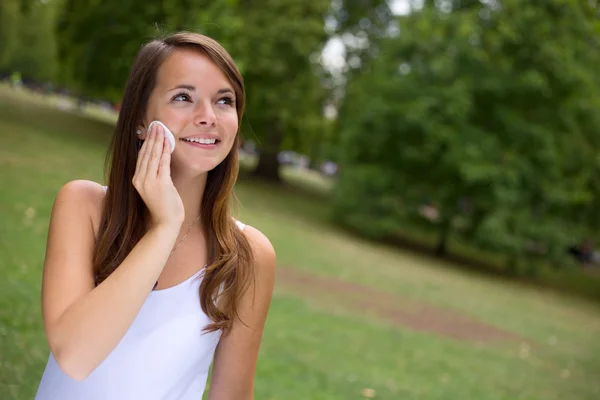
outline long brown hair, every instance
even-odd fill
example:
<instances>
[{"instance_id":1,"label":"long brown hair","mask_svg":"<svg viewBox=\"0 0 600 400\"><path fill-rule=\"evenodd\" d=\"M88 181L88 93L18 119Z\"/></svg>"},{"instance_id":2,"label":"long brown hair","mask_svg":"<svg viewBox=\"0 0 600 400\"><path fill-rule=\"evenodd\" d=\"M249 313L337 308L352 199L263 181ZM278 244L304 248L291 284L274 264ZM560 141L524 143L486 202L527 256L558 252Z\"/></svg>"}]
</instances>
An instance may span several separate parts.
<instances>
[{"instance_id":1,"label":"long brown hair","mask_svg":"<svg viewBox=\"0 0 600 400\"><path fill-rule=\"evenodd\" d=\"M243 79L232 58L222 46L213 39L196 33L180 32L145 44L138 53L125 87L121 109L105 162L105 173L108 184L94 256L94 269L97 285L106 279L122 262L145 233L147 224L147 207L132 184L140 142L135 132L142 123L150 95L156 83L158 68L175 49L192 49L209 57L227 76L236 94L236 109L238 116L238 130L232 149L223 162L214 169L209 171L200 211L202 224L207 242L208 261L199 290L200 303L203 310L213 322L204 329L209 332L221 329L226 333L231 327L240 298L254 278L252 250L249 243L231 216L229 204L233 196L233 188L238 176L239 158L240 127L245 103L245 92Z\"/></svg>"}]
</instances>

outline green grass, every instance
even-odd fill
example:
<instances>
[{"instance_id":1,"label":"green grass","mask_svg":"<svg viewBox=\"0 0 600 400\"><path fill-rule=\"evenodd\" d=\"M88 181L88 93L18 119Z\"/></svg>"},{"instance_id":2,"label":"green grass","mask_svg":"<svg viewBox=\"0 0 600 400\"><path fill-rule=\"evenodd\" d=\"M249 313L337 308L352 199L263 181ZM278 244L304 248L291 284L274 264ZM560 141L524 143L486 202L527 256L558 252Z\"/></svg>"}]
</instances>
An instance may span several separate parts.
<instances>
[{"instance_id":1,"label":"green grass","mask_svg":"<svg viewBox=\"0 0 600 400\"><path fill-rule=\"evenodd\" d=\"M346 304L343 296L306 287L304 296L277 285L262 344L256 379L256 399L361 399L364 388L374 389L377 399L534 399L589 400L600 398L600 307L572 296L459 270L444 262L353 237L327 222L328 208L322 198L288 187L281 188L244 180L235 188L241 203L237 211L239 218L263 231L275 245L280 269L291 268L319 276L357 283L386 293L460 313L522 336L524 340L499 344L475 344L395 326ZM0 275L0 399L33 399L48 353L40 313L40 284L48 220L54 196L60 185L75 178L101 181L104 152L111 132L110 121L61 112L46 106L42 99L0 89ZM298 185L311 179L288 171L283 175ZM531 350L523 353L524 341Z\"/></svg>"}]
</instances>

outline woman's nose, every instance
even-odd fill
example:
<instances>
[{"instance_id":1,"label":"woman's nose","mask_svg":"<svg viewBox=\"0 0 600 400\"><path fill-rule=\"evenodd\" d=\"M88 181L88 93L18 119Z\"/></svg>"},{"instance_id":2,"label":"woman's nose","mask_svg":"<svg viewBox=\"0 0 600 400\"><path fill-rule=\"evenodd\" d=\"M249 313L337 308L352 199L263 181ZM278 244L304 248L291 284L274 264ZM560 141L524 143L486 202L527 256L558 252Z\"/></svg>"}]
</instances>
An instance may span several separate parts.
<instances>
[{"instance_id":1,"label":"woman's nose","mask_svg":"<svg viewBox=\"0 0 600 400\"><path fill-rule=\"evenodd\" d=\"M196 114L194 118L194 124L199 125L207 126L211 126L215 125L216 121L216 116L212 105L209 101L205 101L198 104Z\"/></svg>"}]
</instances>

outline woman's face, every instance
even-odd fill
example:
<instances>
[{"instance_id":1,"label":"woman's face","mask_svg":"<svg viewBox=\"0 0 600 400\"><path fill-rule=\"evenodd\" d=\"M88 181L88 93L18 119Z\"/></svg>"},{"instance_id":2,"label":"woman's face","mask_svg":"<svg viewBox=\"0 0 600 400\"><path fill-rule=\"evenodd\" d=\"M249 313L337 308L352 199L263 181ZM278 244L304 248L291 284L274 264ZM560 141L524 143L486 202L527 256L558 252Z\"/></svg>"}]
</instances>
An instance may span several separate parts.
<instances>
[{"instance_id":1,"label":"woman's face","mask_svg":"<svg viewBox=\"0 0 600 400\"><path fill-rule=\"evenodd\" d=\"M156 85L150 96L144 122L146 128L152 120L160 120L174 133L176 143L172 158L172 169L194 174L201 174L216 168L226 157L232 148L238 128L235 91L223 71L212 62L207 56L192 50L177 49L165 60L158 70Z\"/></svg>"}]
</instances>

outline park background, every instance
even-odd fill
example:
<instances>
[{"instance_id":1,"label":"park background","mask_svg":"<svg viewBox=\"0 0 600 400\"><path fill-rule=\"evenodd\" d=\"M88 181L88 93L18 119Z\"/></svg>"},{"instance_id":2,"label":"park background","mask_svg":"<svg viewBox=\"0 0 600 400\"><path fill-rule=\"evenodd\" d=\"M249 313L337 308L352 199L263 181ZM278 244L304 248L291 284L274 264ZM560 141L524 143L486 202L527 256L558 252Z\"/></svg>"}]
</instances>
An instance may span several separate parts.
<instances>
[{"instance_id":1,"label":"park background","mask_svg":"<svg viewBox=\"0 0 600 400\"><path fill-rule=\"evenodd\" d=\"M267 234L278 253L277 283L262 345L256 377L256 399L382 399L583 400L600 398L600 270L597 251L600 222L600 5L597 0L155 0L1 0L0 15L0 399L33 399L48 355L40 311L40 283L50 211L58 188L71 179L103 180L104 155L113 130L123 86L134 56L142 43L178 29L204 33L222 42L241 68L248 93L241 176L236 188L235 216Z\"/></svg>"}]
</instances>

